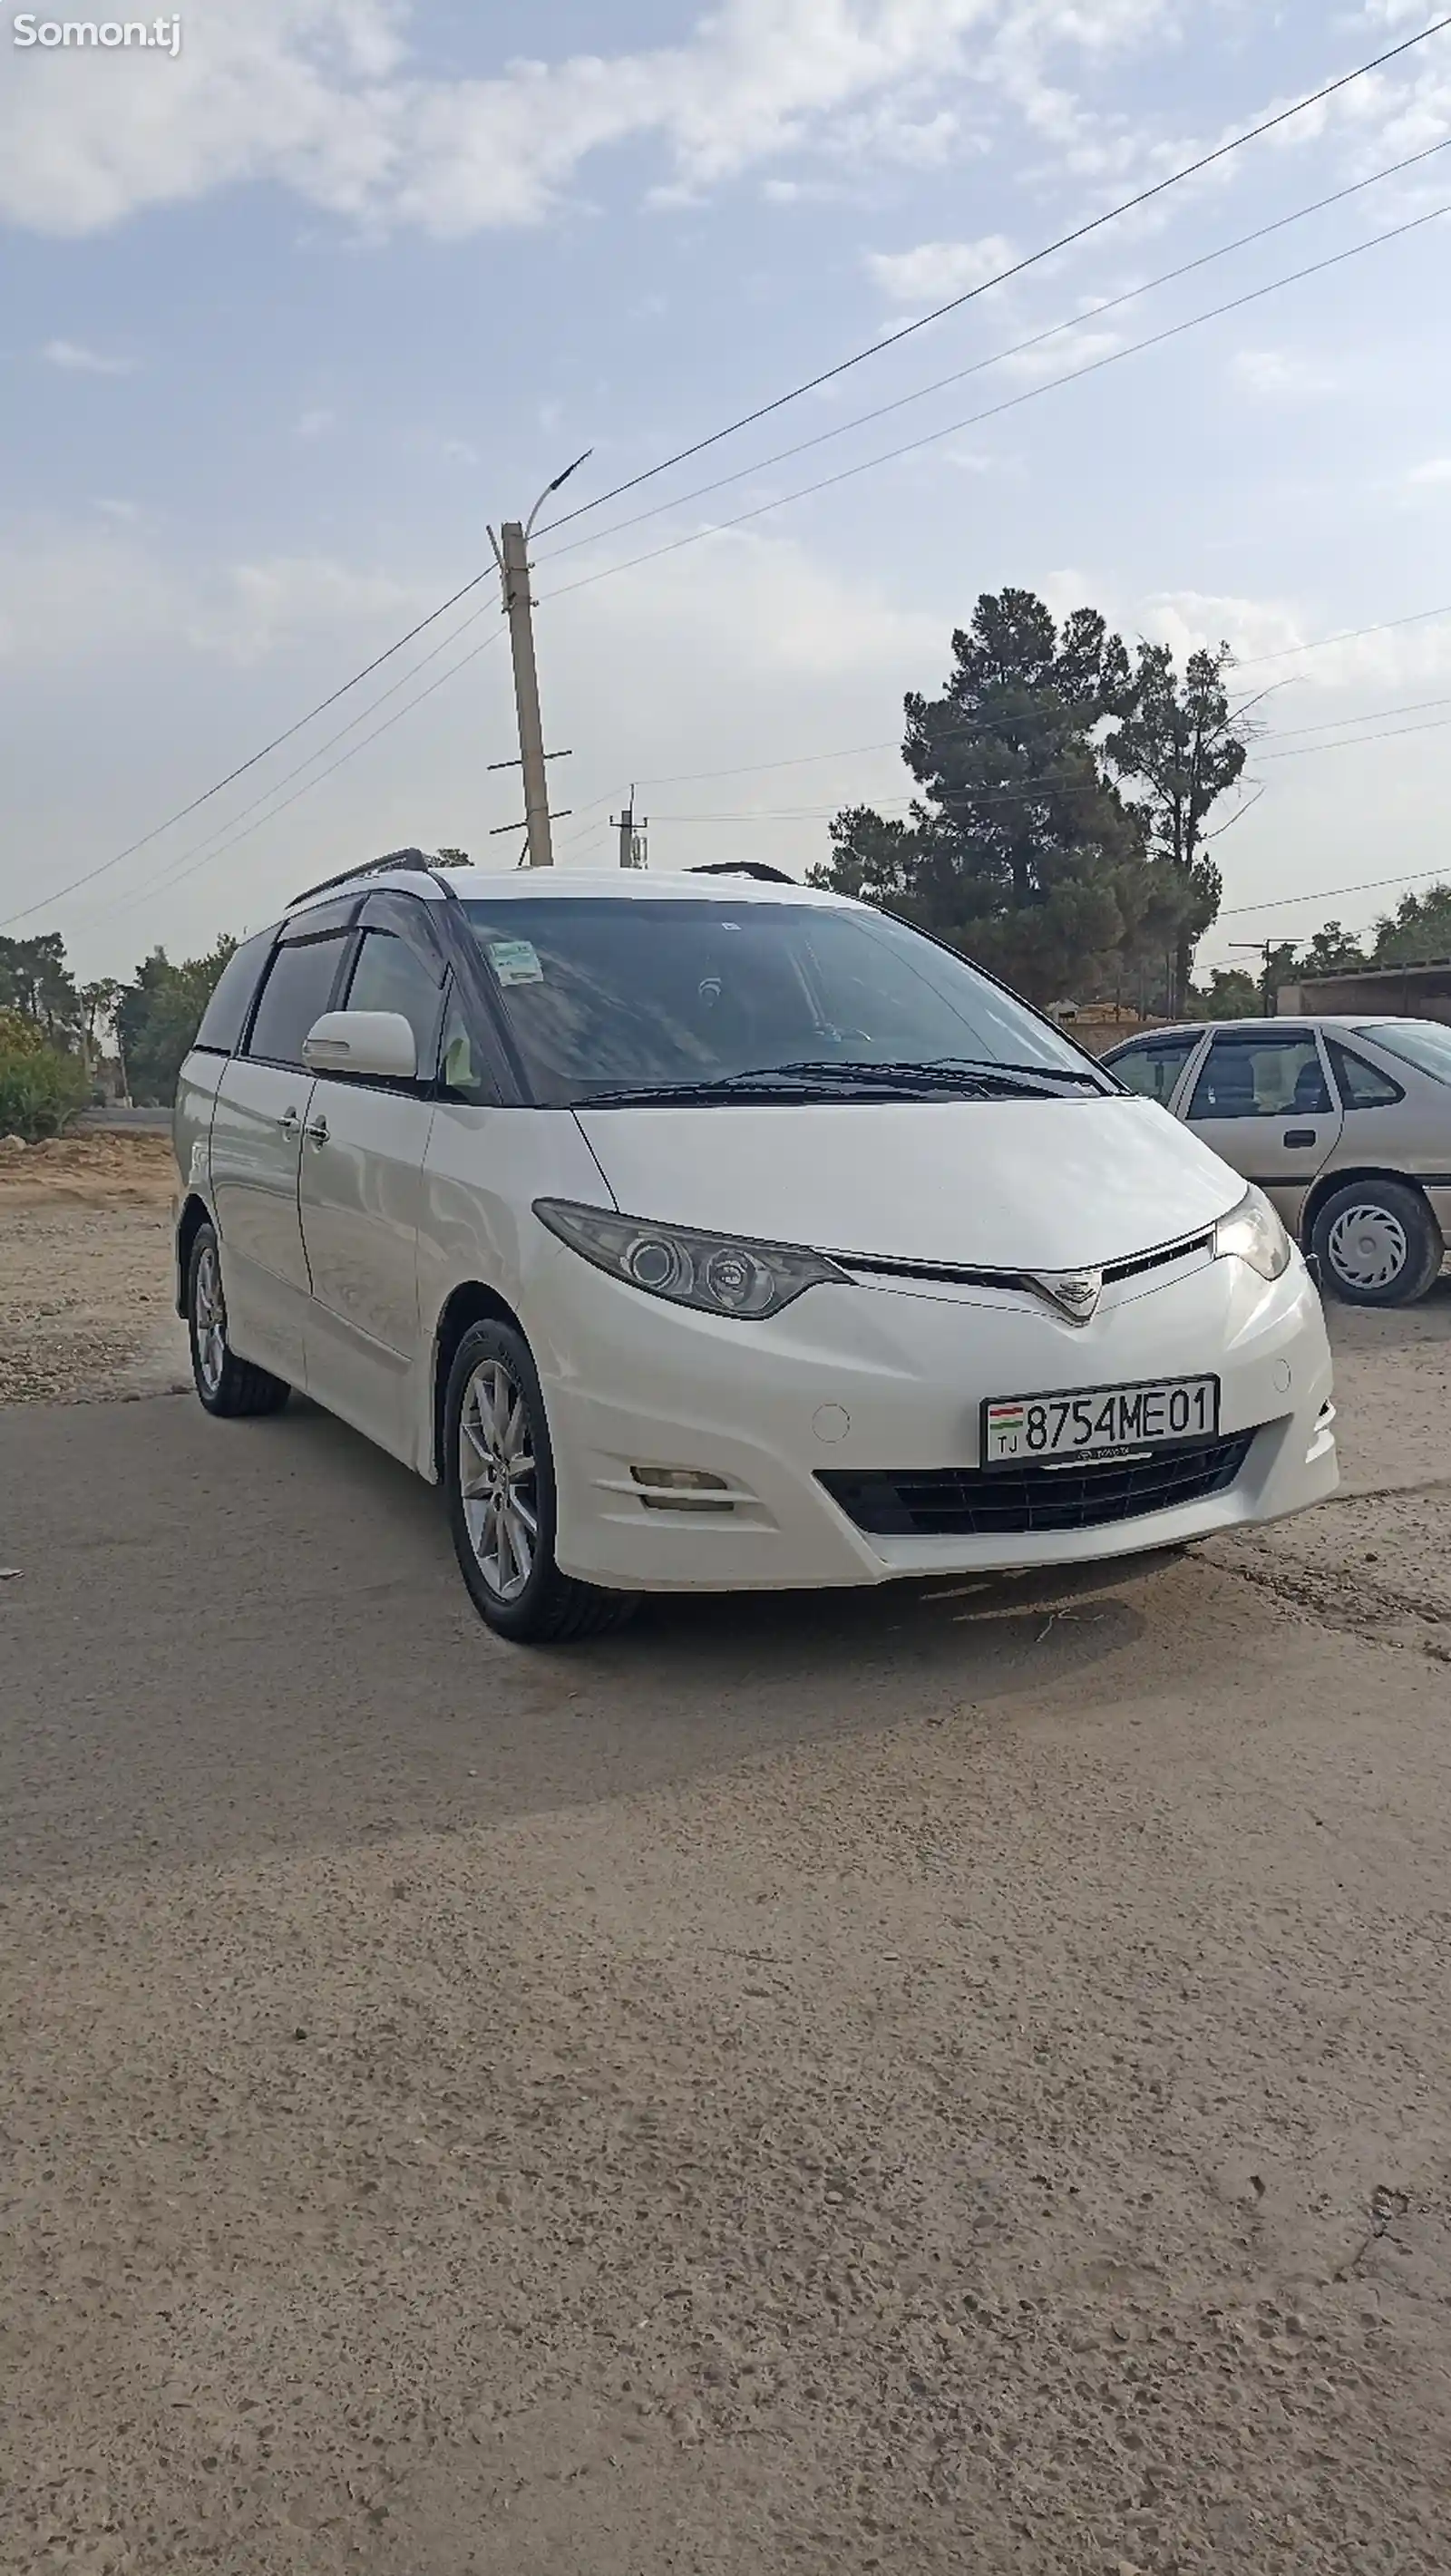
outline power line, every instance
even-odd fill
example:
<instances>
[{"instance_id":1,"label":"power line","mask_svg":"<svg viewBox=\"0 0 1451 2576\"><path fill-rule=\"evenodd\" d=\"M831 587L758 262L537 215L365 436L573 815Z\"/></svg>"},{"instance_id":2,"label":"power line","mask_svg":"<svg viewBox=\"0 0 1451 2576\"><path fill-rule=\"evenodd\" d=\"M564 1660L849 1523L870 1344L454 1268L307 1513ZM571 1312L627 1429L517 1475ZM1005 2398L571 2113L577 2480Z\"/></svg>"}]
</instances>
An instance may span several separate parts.
<instances>
[{"instance_id":1,"label":"power line","mask_svg":"<svg viewBox=\"0 0 1451 2576\"><path fill-rule=\"evenodd\" d=\"M1108 210L796 386L552 522L539 531L543 536L622 496L816 390L1100 230L1309 110L1451 26L1449 15L1399 43Z\"/></svg>"},{"instance_id":2,"label":"power line","mask_svg":"<svg viewBox=\"0 0 1451 2576\"><path fill-rule=\"evenodd\" d=\"M1451 204L1444 204L1349 247L1148 336L970 415L724 520L672 540L621 563L603 567L541 597L553 601L749 523L933 445L962 430L994 418L1178 338L1204 324L1244 309L1287 287L1323 273L1419 229L1451 212Z\"/></svg>"},{"instance_id":3,"label":"power line","mask_svg":"<svg viewBox=\"0 0 1451 2576\"><path fill-rule=\"evenodd\" d=\"M229 816L226 821L181 855L184 861L232 832L235 826L307 770L403 688L487 611L487 607L473 611L427 654L419 658L398 682L379 694L368 706L313 751L305 760L266 788L258 797ZM116 903L99 909L97 917L106 918L129 908L133 901L151 890L165 887L173 881L174 858ZM51 900L58 901L72 889L64 888Z\"/></svg>"},{"instance_id":4,"label":"power line","mask_svg":"<svg viewBox=\"0 0 1451 2576\"><path fill-rule=\"evenodd\" d=\"M322 701L202 793L118 853L36 903L8 917L0 927L8 929L69 894L97 880L197 810L287 742L474 590L487 576L481 571Z\"/></svg>"},{"instance_id":5,"label":"power line","mask_svg":"<svg viewBox=\"0 0 1451 2576\"><path fill-rule=\"evenodd\" d=\"M1378 880L1359 881L1349 885L1298 895L1286 896L1221 910L1215 919L1239 918L1268 909L1287 908L1304 903L1331 901L1352 893L1383 890L1427 881L1432 878L1445 879L1451 876L1451 868L1444 864L1439 868Z\"/></svg>"},{"instance_id":6,"label":"power line","mask_svg":"<svg viewBox=\"0 0 1451 2576\"><path fill-rule=\"evenodd\" d=\"M204 867L266 825L353 758L463 668L501 640L502 630L496 630L445 670L349 750L279 804L214 849L211 845L215 835L183 855L182 862L167 881L172 886L197 870L185 863L195 858L197 868ZM114 908L119 913L129 909L139 897L139 893Z\"/></svg>"},{"instance_id":7,"label":"power line","mask_svg":"<svg viewBox=\"0 0 1451 2576\"><path fill-rule=\"evenodd\" d=\"M1307 643L1284 647L1263 655L1236 659L1234 668L1241 670L1255 668L1311 651L1323 650L1340 643L1367 638L1451 614L1451 601L1427 610L1380 622L1355 630L1343 630Z\"/></svg>"},{"instance_id":8,"label":"power line","mask_svg":"<svg viewBox=\"0 0 1451 2576\"><path fill-rule=\"evenodd\" d=\"M1121 203L942 305L615 487L540 531L545 534L609 503L831 381L1065 249L1090 236L1403 55L1451 25L1447 15ZM201 793L122 850L38 903L9 916L2 926L8 928L101 877L194 812L281 747L485 580L491 568L484 568L310 710Z\"/></svg>"},{"instance_id":9,"label":"power line","mask_svg":"<svg viewBox=\"0 0 1451 2576\"><path fill-rule=\"evenodd\" d=\"M872 409L833 424L803 440L601 530L571 539L569 544L539 558L541 562L558 560L586 545L602 542L810 451L1036 349L1072 330L1092 327L1104 317L1150 293L1259 242L1451 148L1451 136L1439 142L1177 266L967 366Z\"/></svg>"}]
</instances>

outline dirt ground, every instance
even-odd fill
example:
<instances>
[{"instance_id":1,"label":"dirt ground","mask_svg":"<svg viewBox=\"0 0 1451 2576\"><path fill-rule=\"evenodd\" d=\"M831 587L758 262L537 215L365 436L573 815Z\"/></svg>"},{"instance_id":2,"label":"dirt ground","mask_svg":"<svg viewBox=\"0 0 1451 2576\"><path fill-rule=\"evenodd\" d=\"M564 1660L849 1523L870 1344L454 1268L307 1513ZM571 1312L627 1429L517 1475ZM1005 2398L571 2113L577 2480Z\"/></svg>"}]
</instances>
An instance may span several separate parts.
<instances>
[{"instance_id":1,"label":"dirt ground","mask_svg":"<svg viewBox=\"0 0 1451 2576\"><path fill-rule=\"evenodd\" d=\"M211 1425L190 1397L114 1402L175 1367L161 1157L100 1141L112 1160L0 1170L0 1364L16 1402L1 1406L0 1651L0 2011L3 2015L0 2569L114 2576L868 2576L1442 2576L1451 2559L1451 1287L1405 1317L1333 1313L1346 1484L1339 1499L1288 1526L1101 1578L908 1587L865 1597L663 1605L624 1636L573 1654L518 1655L477 1627L451 1568L435 1496L304 1404L265 1424Z\"/></svg>"}]
</instances>

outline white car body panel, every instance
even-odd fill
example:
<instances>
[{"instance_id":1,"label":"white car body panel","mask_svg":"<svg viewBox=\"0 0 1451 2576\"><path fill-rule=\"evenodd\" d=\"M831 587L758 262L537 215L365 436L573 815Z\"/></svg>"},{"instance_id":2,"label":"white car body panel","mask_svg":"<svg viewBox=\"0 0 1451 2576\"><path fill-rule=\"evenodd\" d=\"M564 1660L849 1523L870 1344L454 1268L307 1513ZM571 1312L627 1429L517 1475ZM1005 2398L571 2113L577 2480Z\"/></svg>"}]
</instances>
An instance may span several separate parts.
<instances>
[{"instance_id":1,"label":"white car body panel","mask_svg":"<svg viewBox=\"0 0 1451 2576\"><path fill-rule=\"evenodd\" d=\"M216 1092L209 1147L210 1199L225 1252L228 1307L245 1320L245 1354L294 1385L305 1385L305 1345L310 1323L311 1290L298 1203L302 1134L314 1085L312 1074L235 1058L226 1064Z\"/></svg>"},{"instance_id":2,"label":"white car body panel","mask_svg":"<svg viewBox=\"0 0 1451 2576\"><path fill-rule=\"evenodd\" d=\"M415 1455L421 1332L418 1288L420 1220L424 1202L424 1165L435 1108L430 1100L399 1091L319 1075L313 1089L301 1154L299 1217L313 1289L305 1336L305 1382L308 1394L394 1454L412 1462Z\"/></svg>"},{"instance_id":3,"label":"white car body panel","mask_svg":"<svg viewBox=\"0 0 1451 2576\"><path fill-rule=\"evenodd\" d=\"M775 1241L944 1264L1057 1270L1116 1259L1209 1225L1242 1195L1243 1184L1155 1103L1140 1098L1087 1096L1040 1100L891 1102L580 1111L579 1120L621 1208L630 1213Z\"/></svg>"}]
</instances>

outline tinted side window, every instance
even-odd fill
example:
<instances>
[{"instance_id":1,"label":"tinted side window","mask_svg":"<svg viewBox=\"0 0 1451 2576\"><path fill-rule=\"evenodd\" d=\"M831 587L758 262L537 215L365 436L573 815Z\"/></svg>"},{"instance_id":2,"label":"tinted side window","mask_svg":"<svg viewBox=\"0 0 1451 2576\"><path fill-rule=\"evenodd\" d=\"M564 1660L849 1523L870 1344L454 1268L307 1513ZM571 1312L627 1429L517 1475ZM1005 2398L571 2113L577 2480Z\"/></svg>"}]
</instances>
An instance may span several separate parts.
<instances>
[{"instance_id":1,"label":"tinted side window","mask_svg":"<svg viewBox=\"0 0 1451 2576\"><path fill-rule=\"evenodd\" d=\"M340 931L321 939L286 944L277 950L263 988L248 1044L247 1055L291 1066L302 1066L302 1044L317 1018L330 1007L332 988L347 934Z\"/></svg>"},{"instance_id":2,"label":"tinted side window","mask_svg":"<svg viewBox=\"0 0 1451 2576\"><path fill-rule=\"evenodd\" d=\"M1109 1068L1130 1090L1165 1104L1171 1097L1191 1053L1198 1042L1197 1036L1159 1041L1132 1049L1114 1059Z\"/></svg>"},{"instance_id":3,"label":"tinted side window","mask_svg":"<svg viewBox=\"0 0 1451 2576\"><path fill-rule=\"evenodd\" d=\"M364 933L347 998L348 1009L398 1013L407 1019L414 1032L419 1078L429 1081L434 1073L441 1005L440 985L431 968L408 941L388 930L370 929Z\"/></svg>"},{"instance_id":4,"label":"tinted side window","mask_svg":"<svg viewBox=\"0 0 1451 2576\"><path fill-rule=\"evenodd\" d=\"M1347 1049L1336 1039L1328 1039L1328 1049L1344 1105L1347 1110L1383 1107L1395 1104L1405 1097L1402 1087L1390 1077Z\"/></svg>"},{"instance_id":5,"label":"tinted side window","mask_svg":"<svg viewBox=\"0 0 1451 2576\"><path fill-rule=\"evenodd\" d=\"M230 1054L237 1046L275 934L270 930L242 944L227 962L206 1006L193 1044L200 1049Z\"/></svg>"},{"instance_id":6,"label":"tinted side window","mask_svg":"<svg viewBox=\"0 0 1451 2576\"><path fill-rule=\"evenodd\" d=\"M1308 1033L1283 1039L1256 1035L1215 1037L1196 1086L1189 1112L1190 1120L1321 1115L1330 1110L1328 1088L1314 1037Z\"/></svg>"}]
</instances>

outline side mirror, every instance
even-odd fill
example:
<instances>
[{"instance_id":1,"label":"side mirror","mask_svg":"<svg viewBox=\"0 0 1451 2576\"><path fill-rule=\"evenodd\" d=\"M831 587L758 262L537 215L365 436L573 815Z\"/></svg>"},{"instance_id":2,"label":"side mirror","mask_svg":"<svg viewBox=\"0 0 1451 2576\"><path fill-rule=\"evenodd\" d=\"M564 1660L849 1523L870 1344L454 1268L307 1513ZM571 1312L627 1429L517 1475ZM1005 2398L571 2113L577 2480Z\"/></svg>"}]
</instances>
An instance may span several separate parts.
<instances>
[{"instance_id":1,"label":"side mirror","mask_svg":"<svg viewBox=\"0 0 1451 2576\"><path fill-rule=\"evenodd\" d=\"M314 1074L350 1074L408 1081L417 1077L417 1049L413 1030L408 1020L400 1013L344 1010L323 1014L314 1024L303 1045L303 1058Z\"/></svg>"}]
</instances>

